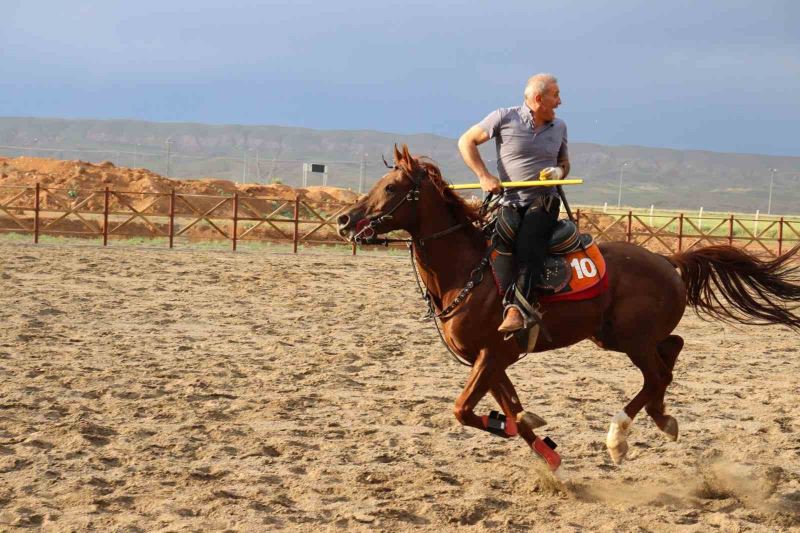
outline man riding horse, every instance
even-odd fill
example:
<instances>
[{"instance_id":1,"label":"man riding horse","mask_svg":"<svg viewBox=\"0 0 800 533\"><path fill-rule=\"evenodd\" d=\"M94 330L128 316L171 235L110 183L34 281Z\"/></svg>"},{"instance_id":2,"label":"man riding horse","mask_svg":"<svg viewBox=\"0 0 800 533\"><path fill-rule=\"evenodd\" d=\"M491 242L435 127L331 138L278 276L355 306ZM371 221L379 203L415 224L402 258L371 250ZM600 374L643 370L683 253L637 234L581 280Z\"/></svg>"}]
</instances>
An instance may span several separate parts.
<instances>
[{"instance_id":1,"label":"man riding horse","mask_svg":"<svg viewBox=\"0 0 800 533\"><path fill-rule=\"evenodd\" d=\"M466 164L479 178L482 189L488 193L501 193L503 181L524 181L532 179L563 179L569 172L567 129L564 121L555 117L555 110L561 103L558 81L552 74L539 73L529 79L524 90L524 102L521 106L498 109L465 132L458 141L459 150ZM507 191L500 200L502 208L498 217L498 251L510 260L512 250L517 267L516 280L508 289L504 304L504 319L498 331L509 333L540 324L542 316L533 291L543 272L548 240L558 219L560 202L553 187L529 187ZM499 179L488 171L477 147L490 139L495 139Z\"/></svg>"}]
</instances>

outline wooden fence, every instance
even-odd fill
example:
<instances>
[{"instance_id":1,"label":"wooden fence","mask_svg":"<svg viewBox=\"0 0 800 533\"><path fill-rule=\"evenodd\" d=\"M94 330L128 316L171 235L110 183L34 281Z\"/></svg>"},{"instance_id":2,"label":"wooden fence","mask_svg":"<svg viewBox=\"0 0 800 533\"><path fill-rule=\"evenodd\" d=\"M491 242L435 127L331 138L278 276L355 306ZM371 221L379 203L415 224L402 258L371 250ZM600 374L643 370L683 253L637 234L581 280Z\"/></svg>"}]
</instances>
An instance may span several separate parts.
<instances>
[{"instance_id":1,"label":"wooden fence","mask_svg":"<svg viewBox=\"0 0 800 533\"><path fill-rule=\"evenodd\" d=\"M599 241L624 241L636 244L660 253L675 253L709 245L724 244L737 246L759 255L775 257L800 244L800 220L781 218L758 220L745 215L705 216L699 222L697 217L690 217L682 213L650 215L637 214L632 211L610 214L595 210L577 209L575 215L581 231L591 233Z\"/></svg>"},{"instance_id":2,"label":"wooden fence","mask_svg":"<svg viewBox=\"0 0 800 533\"><path fill-rule=\"evenodd\" d=\"M63 235L102 239L103 245L107 245L110 239L133 238L163 239L171 249L177 239L229 241L234 251L239 243L253 241L291 243L295 254L303 244L329 244L346 245L356 254L356 246L339 236L335 219L353 205L342 203L314 203L298 197L290 199L227 195L202 195L179 193L148 193L110 190L80 191L43 187L38 184L31 187L0 187L0 232L31 233L36 244L41 235ZM576 209L575 216L582 231L592 233L598 241L622 240L640 245L661 253L673 253L711 244L732 244L759 254L774 257L800 244L800 221L793 219L753 220L743 215L707 216L700 222L681 213L644 215L631 211L608 214L594 210Z\"/></svg>"},{"instance_id":3,"label":"wooden fence","mask_svg":"<svg viewBox=\"0 0 800 533\"><path fill-rule=\"evenodd\" d=\"M101 239L104 246L113 238L138 238L163 239L171 249L180 236L194 241L229 240L234 251L240 242L253 241L291 243L295 253L302 244L334 244L350 246L354 255L357 248L337 234L336 218L353 205L333 202L314 203L298 197L291 199L262 197L184 194L173 190L169 193L146 193L105 189L100 191L79 191L44 187L38 184L32 187L0 187L0 220L0 232L32 233L34 243L38 243L41 235L59 235Z\"/></svg>"}]
</instances>

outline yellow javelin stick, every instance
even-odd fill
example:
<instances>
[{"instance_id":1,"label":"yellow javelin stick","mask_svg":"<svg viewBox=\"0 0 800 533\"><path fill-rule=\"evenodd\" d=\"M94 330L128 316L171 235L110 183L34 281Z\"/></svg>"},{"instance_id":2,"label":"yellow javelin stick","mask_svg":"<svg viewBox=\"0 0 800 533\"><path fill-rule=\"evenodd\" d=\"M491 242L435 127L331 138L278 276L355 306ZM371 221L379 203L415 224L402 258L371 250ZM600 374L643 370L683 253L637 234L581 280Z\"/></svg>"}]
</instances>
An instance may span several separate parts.
<instances>
[{"instance_id":1,"label":"yellow javelin stick","mask_svg":"<svg viewBox=\"0 0 800 533\"><path fill-rule=\"evenodd\" d=\"M547 187L563 185L572 185L583 184L583 179L567 179L563 180L530 181L508 182L501 182L502 187L506 188L523 187ZM474 183L467 184L454 184L450 185L450 188L456 190L480 189L480 184Z\"/></svg>"}]
</instances>

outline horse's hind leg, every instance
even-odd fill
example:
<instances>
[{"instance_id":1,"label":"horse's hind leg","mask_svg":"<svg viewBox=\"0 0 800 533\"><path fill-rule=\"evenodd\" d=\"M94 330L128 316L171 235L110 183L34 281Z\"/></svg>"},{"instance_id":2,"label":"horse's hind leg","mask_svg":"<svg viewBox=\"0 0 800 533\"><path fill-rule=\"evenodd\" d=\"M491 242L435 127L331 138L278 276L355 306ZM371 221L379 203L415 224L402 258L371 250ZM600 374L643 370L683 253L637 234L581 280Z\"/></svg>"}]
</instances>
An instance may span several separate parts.
<instances>
[{"instance_id":1,"label":"horse's hind leg","mask_svg":"<svg viewBox=\"0 0 800 533\"><path fill-rule=\"evenodd\" d=\"M623 411L613 417L607 437L606 444L612 459L616 464L620 464L626 455L628 450L627 438L633 418L647 405L667 388L665 384L669 374L667 367L655 346L647 347L640 346L635 349L626 352L634 364L641 370L644 380L643 387L625 407Z\"/></svg>"},{"instance_id":2,"label":"horse's hind leg","mask_svg":"<svg viewBox=\"0 0 800 533\"><path fill-rule=\"evenodd\" d=\"M667 388L672 380L672 372L679 354L684 344L684 340L679 336L675 335L671 335L657 345L657 351L666 368L666 376L662 391L648 403L646 407L646 411L653 419L657 426L673 440L677 440L679 432L678 424L675 418L669 415L665 414L664 396Z\"/></svg>"}]
</instances>

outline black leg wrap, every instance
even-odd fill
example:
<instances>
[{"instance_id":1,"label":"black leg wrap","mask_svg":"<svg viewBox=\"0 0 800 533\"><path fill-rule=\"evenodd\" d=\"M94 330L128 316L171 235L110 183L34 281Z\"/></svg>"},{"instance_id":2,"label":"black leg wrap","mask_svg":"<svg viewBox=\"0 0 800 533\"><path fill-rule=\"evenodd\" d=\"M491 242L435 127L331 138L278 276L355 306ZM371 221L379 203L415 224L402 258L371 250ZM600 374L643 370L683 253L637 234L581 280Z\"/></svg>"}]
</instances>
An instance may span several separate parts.
<instances>
[{"instance_id":1,"label":"black leg wrap","mask_svg":"<svg viewBox=\"0 0 800 533\"><path fill-rule=\"evenodd\" d=\"M486 420L485 430L498 436L507 437L506 428L506 416L503 414L493 410L491 411Z\"/></svg>"}]
</instances>

